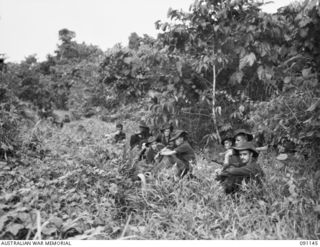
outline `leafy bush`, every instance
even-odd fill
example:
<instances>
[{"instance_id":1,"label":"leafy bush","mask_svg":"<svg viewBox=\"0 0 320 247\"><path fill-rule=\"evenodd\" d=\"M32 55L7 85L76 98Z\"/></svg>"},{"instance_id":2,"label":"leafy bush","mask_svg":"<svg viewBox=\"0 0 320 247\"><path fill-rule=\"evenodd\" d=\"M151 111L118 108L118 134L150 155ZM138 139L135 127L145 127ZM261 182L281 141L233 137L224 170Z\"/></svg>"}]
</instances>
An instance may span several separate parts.
<instances>
[{"instance_id":1,"label":"leafy bush","mask_svg":"<svg viewBox=\"0 0 320 247\"><path fill-rule=\"evenodd\" d=\"M0 160L7 160L8 157L16 155L16 152L21 148L22 142L21 134L22 126L27 126L29 121L33 121L35 117L34 114L30 116L30 110L28 113L25 109L25 105L20 102L15 96L10 93L10 91L5 88L1 88L3 98L0 102Z\"/></svg>"},{"instance_id":2,"label":"leafy bush","mask_svg":"<svg viewBox=\"0 0 320 247\"><path fill-rule=\"evenodd\" d=\"M26 154L22 155L21 162L6 163L0 173L1 193L0 201L1 209L1 239L37 239L41 235L41 239L276 239L319 238L316 219L319 212L317 206L318 186L311 178L315 175L306 171L301 163L288 165L278 163L270 156L263 160L266 177L263 194L253 185L249 184L243 187L244 193L235 198L224 195L219 185L214 179L216 166L198 157L198 166L193 168L198 180L189 180L173 181L170 168L160 171L159 176L148 178L146 186L132 180L131 161L129 156L122 156L123 146L116 146L102 136L113 131L115 126L93 119L72 122L60 130L43 121L39 126L38 137L44 150L49 147L50 151L43 159ZM134 126L129 122L124 124L128 134L132 132Z\"/></svg>"},{"instance_id":3,"label":"leafy bush","mask_svg":"<svg viewBox=\"0 0 320 247\"><path fill-rule=\"evenodd\" d=\"M314 0L284 8L273 15L259 12L260 3L249 1L222 1L200 0L193 3L190 14L170 9L168 14L174 23L156 23L162 32L156 40L132 34L129 40L129 48L117 46L103 54L99 48L74 42L75 32L65 29L59 31L60 43L54 56L49 56L46 62L38 63L34 56L27 57L21 64L8 64L7 69L1 72L0 103L0 190L0 238L5 239L269 239L319 239L319 233L319 152L319 32L319 6ZM290 156L287 161L279 162L271 152L260 158L266 175L262 192L253 184L243 184L242 193L236 196L225 196L218 183L214 180L217 167L200 154L194 172L198 179L174 181L171 169L163 169L158 176L147 178L146 184L137 181L134 151L128 153L127 145L116 145L102 136L113 133L115 121L122 120L128 137L138 129L137 122L142 118L146 119L155 131L165 122L170 121L178 128L186 129L197 145L218 138L218 133L245 126L266 125L276 141L284 136L295 143L303 155ZM76 120L59 129L46 120L36 121L35 109L20 100L31 102L39 109L68 108ZM99 114L104 123L92 116ZM90 119L79 120L83 115Z\"/></svg>"}]
</instances>

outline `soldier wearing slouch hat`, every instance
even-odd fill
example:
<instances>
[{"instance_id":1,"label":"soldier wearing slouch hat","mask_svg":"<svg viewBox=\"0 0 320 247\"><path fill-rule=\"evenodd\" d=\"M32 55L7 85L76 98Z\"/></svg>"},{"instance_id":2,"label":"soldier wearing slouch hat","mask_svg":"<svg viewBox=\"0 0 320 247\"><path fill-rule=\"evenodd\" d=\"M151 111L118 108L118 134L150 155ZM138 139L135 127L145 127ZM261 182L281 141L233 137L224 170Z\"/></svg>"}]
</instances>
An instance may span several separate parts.
<instances>
[{"instance_id":1,"label":"soldier wearing slouch hat","mask_svg":"<svg viewBox=\"0 0 320 247\"><path fill-rule=\"evenodd\" d=\"M139 126L140 132L132 135L130 138L130 146L132 150L135 146L139 146L139 148L141 148L146 144L149 137L151 136L150 129L144 121L140 121Z\"/></svg>"},{"instance_id":2,"label":"soldier wearing slouch hat","mask_svg":"<svg viewBox=\"0 0 320 247\"><path fill-rule=\"evenodd\" d=\"M234 146L237 147L242 145L253 140L253 135L248 131L244 129L239 129L235 131L233 138L234 142ZM228 149L225 154L224 165L226 166L230 164L234 164L233 165L241 163L238 155L235 155L235 153L234 149Z\"/></svg>"},{"instance_id":3,"label":"soldier wearing slouch hat","mask_svg":"<svg viewBox=\"0 0 320 247\"><path fill-rule=\"evenodd\" d=\"M243 180L247 182L254 180L260 184L261 184L261 178L264 177L264 173L260 166L257 162L257 158L259 155L254 146L252 142L246 142L232 148L235 154L239 157L240 163L235 165L230 164L223 169L221 173L217 176L217 180L220 181L224 189L227 194L234 193L238 191Z\"/></svg>"},{"instance_id":4,"label":"soldier wearing slouch hat","mask_svg":"<svg viewBox=\"0 0 320 247\"><path fill-rule=\"evenodd\" d=\"M193 149L189 143L187 139L187 132L182 130L177 130L173 136L170 140L170 141L174 141L176 146L173 150L168 149L170 148L165 148L161 150L160 155L166 156L170 156L172 159L177 168L176 175L176 176L180 178L184 177L187 173L191 174L192 170L192 163L195 164L196 162L196 158L195 153Z\"/></svg>"}]
</instances>

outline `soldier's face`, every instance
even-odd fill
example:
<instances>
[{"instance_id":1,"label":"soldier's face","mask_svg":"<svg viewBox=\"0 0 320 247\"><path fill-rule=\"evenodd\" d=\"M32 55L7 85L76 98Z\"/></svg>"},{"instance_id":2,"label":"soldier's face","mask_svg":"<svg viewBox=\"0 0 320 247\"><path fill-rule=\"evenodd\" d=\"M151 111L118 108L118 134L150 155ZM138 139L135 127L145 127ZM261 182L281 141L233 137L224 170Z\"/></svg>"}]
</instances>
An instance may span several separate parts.
<instances>
[{"instance_id":1,"label":"soldier's face","mask_svg":"<svg viewBox=\"0 0 320 247\"><path fill-rule=\"evenodd\" d=\"M182 145L183 139L184 138L180 137L176 139L175 142L176 146L179 146L181 143Z\"/></svg>"},{"instance_id":2,"label":"soldier's face","mask_svg":"<svg viewBox=\"0 0 320 247\"><path fill-rule=\"evenodd\" d=\"M151 148L154 150L156 150L157 146L157 144L158 143L155 142L151 143Z\"/></svg>"},{"instance_id":3,"label":"soldier's face","mask_svg":"<svg viewBox=\"0 0 320 247\"><path fill-rule=\"evenodd\" d=\"M235 146L238 147L242 145L247 142L247 140L244 135L238 135L237 137L236 135L235 142Z\"/></svg>"},{"instance_id":4,"label":"soldier's face","mask_svg":"<svg viewBox=\"0 0 320 247\"><path fill-rule=\"evenodd\" d=\"M242 164L246 164L250 161L252 157L252 153L248 150L242 150L244 151L240 151L239 154L240 160Z\"/></svg>"},{"instance_id":5,"label":"soldier's face","mask_svg":"<svg viewBox=\"0 0 320 247\"><path fill-rule=\"evenodd\" d=\"M117 133L121 133L122 132L122 128L120 127L115 128L117 129Z\"/></svg>"},{"instance_id":6,"label":"soldier's face","mask_svg":"<svg viewBox=\"0 0 320 247\"><path fill-rule=\"evenodd\" d=\"M225 140L224 142L224 146L226 150L230 149L232 145L232 142L229 140Z\"/></svg>"},{"instance_id":7,"label":"soldier's face","mask_svg":"<svg viewBox=\"0 0 320 247\"><path fill-rule=\"evenodd\" d=\"M164 132L164 136L167 137L170 135L170 129L165 129Z\"/></svg>"}]
</instances>

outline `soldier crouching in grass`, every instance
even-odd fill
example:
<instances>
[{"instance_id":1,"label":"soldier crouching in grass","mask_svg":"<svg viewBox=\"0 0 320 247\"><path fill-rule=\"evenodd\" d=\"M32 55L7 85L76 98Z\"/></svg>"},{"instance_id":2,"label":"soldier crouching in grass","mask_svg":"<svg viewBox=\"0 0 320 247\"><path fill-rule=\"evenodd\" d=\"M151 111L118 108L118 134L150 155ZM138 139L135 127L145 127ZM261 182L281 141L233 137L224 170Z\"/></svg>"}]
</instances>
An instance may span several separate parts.
<instances>
[{"instance_id":1,"label":"soldier crouching in grass","mask_svg":"<svg viewBox=\"0 0 320 247\"><path fill-rule=\"evenodd\" d=\"M186 132L182 130L177 130L176 132L170 140L171 141L175 141L176 147L176 148L172 150L166 147L160 151L160 155L165 156L167 156L176 167L176 177L181 178L188 174L188 177L192 178L193 177L192 172L192 168L191 163L196 164L196 158L195 153L191 146L187 140L187 132Z\"/></svg>"},{"instance_id":2,"label":"soldier crouching in grass","mask_svg":"<svg viewBox=\"0 0 320 247\"><path fill-rule=\"evenodd\" d=\"M146 149L142 150L143 154L140 153L141 159L140 157L140 162L137 163L139 167L138 168L138 173L146 174L149 175L154 172L157 165L160 159L159 154L161 150L164 146L161 143L157 142L157 141L156 137L152 136L150 137L149 137L147 142L146 145Z\"/></svg>"},{"instance_id":3,"label":"soldier crouching in grass","mask_svg":"<svg viewBox=\"0 0 320 247\"><path fill-rule=\"evenodd\" d=\"M156 137L152 136L153 137L149 137L147 144L146 159L146 163L149 164L154 164L159 161L159 154L162 148L163 149L164 147L165 146L157 141Z\"/></svg>"},{"instance_id":4,"label":"soldier crouching in grass","mask_svg":"<svg viewBox=\"0 0 320 247\"><path fill-rule=\"evenodd\" d=\"M240 162L240 166L233 166L233 164L228 164L230 165L225 166L221 173L217 176L216 180L220 182L222 185L226 194L231 194L235 193L239 191L241 187L242 181L244 181L247 183L251 181L256 181L260 186L262 181L260 180L264 177L264 173L260 166L257 162L258 153L255 149L253 144L251 142L247 142L233 148L235 154L239 156Z\"/></svg>"},{"instance_id":5,"label":"soldier crouching in grass","mask_svg":"<svg viewBox=\"0 0 320 247\"><path fill-rule=\"evenodd\" d=\"M163 144L164 146L170 148L168 149L173 149L174 147L174 142L170 141L172 135L173 129L173 128L172 124L168 123L166 123L162 126L161 131L161 135L160 133L157 137L157 141Z\"/></svg>"},{"instance_id":6,"label":"soldier crouching in grass","mask_svg":"<svg viewBox=\"0 0 320 247\"><path fill-rule=\"evenodd\" d=\"M221 144L224 147L225 151L218 154L218 156L222 157L223 159L223 164L227 164L228 161L229 163L229 157L228 153L231 152L232 155L233 151L232 151L228 151L233 149L232 148L234 145L234 137L229 134L228 134L222 139Z\"/></svg>"},{"instance_id":7,"label":"soldier crouching in grass","mask_svg":"<svg viewBox=\"0 0 320 247\"><path fill-rule=\"evenodd\" d=\"M126 139L126 135L123 131L123 125L120 123L119 122L116 126L117 131L116 132L114 136L114 142L117 143L122 141Z\"/></svg>"},{"instance_id":8,"label":"soldier crouching in grass","mask_svg":"<svg viewBox=\"0 0 320 247\"><path fill-rule=\"evenodd\" d=\"M140 129L139 133L133 134L130 138L130 146L132 150L135 146L137 146L140 148L138 149L145 148L145 144L146 144L149 137L151 136L150 129L144 121L141 121L139 125L139 129Z\"/></svg>"},{"instance_id":9,"label":"soldier crouching in grass","mask_svg":"<svg viewBox=\"0 0 320 247\"><path fill-rule=\"evenodd\" d=\"M236 130L233 138L234 140L235 147L238 147L244 145L244 144L252 141L253 139L253 135L248 131L244 129L238 129L240 130ZM224 164L224 166L228 166L229 164L233 164L233 166L236 166L237 164L241 165L241 163L239 155L235 154L235 152L233 148L232 149L228 149L225 153Z\"/></svg>"},{"instance_id":10,"label":"soldier crouching in grass","mask_svg":"<svg viewBox=\"0 0 320 247\"><path fill-rule=\"evenodd\" d=\"M137 166L137 172L140 173L150 172L154 163L154 160L155 156L160 150L161 149L157 150L157 145L155 137L151 136L152 137L149 137L145 145L145 148L140 151L139 155L139 159L138 159L136 164Z\"/></svg>"},{"instance_id":11,"label":"soldier crouching in grass","mask_svg":"<svg viewBox=\"0 0 320 247\"><path fill-rule=\"evenodd\" d=\"M141 151L139 156L139 160L135 163L135 172L134 181L136 181L141 180L142 184L146 184L147 180L157 175L157 173L161 168L160 164L159 164L162 158L162 156L160 156L160 151L165 147L161 143L157 141L156 137L152 136L150 137L149 137L146 144L146 148Z\"/></svg>"}]
</instances>

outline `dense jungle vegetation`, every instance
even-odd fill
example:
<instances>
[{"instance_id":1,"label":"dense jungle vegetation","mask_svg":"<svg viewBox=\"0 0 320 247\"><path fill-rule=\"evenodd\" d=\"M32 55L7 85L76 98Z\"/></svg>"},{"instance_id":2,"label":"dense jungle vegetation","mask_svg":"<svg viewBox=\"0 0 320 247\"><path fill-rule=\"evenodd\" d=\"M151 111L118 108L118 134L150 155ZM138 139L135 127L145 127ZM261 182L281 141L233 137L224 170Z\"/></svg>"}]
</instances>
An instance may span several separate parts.
<instances>
[{"instance_id":1,"label":"dense jungle vegetation","mask_svg":"<svg viewBox=\"0 0 320 247\"><path fill-rule=\"evenodd\" d=\"M38 62L35 55L28 56L20 63L12 63L1 60L0 83L0 239L320 239L320 82L320 11L319 0L308 0L281 8L274 15L260 11L261 4L246 0L195 0L188 12L168 9L169 22L155 22L156 28L160 31L157 38L131 33L127 47L118 44L104 52L99 47L75 42L76 32L66 28L59 30L57 50L44 61ZM169 170L164 170L158 179L150 179L145 187L131 179L133 154L129 152L127 143L114 145L108 135L115 131L115 122L123 122L127 136L137 131L139 119L145 119L155 133L164 122L171 121L176 128L187 130L197 152L198 166L193 170L199 180L182 180L177 182L171 179ZM255 194L255 188L246 187L237 200L225 195L214 178L217 165L209 161L220 149L219 140L226 131L243 127L254 130L261 124L266 127L271 143L277 143L282 136L296 144L298 152L284 162L276 161L273 148L260 156L266 176L262 198Z\"/></svg>"}]
</instances>

